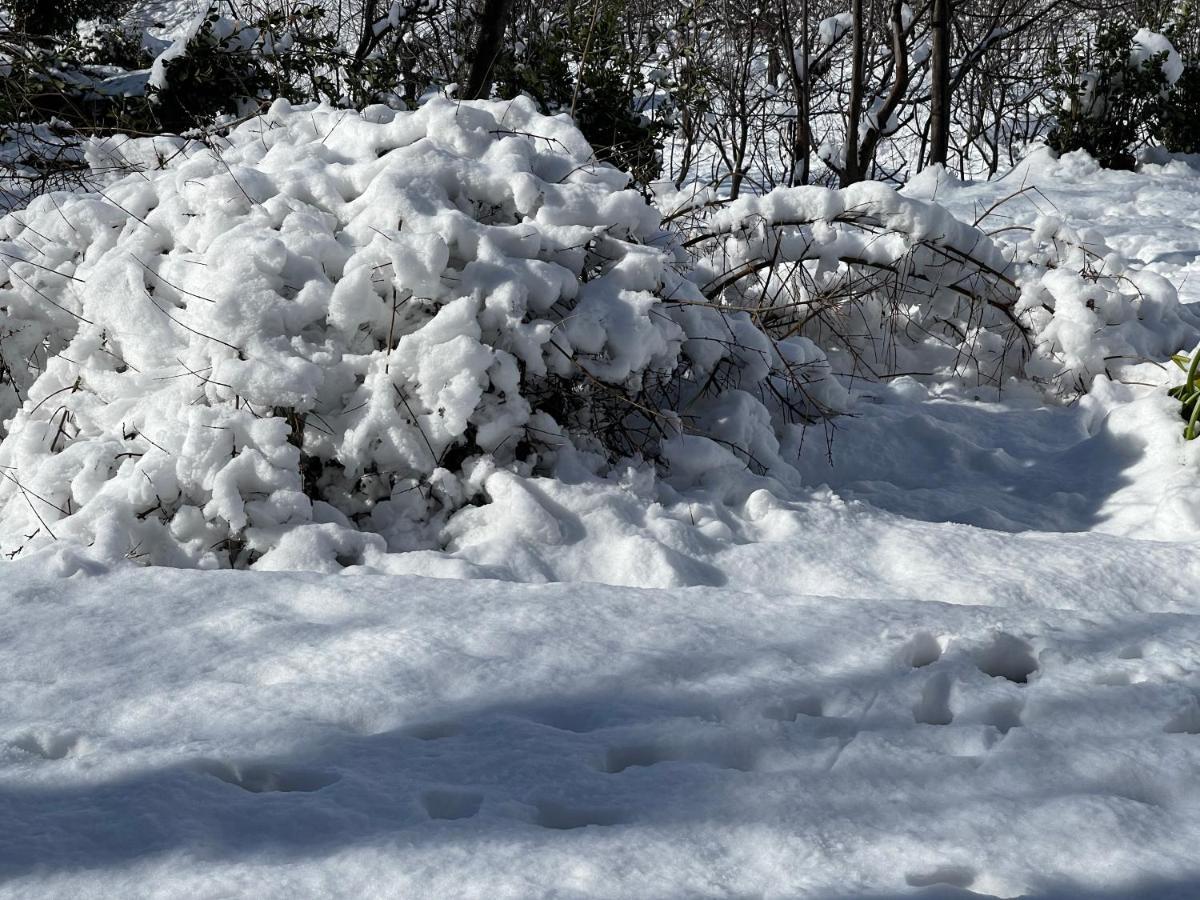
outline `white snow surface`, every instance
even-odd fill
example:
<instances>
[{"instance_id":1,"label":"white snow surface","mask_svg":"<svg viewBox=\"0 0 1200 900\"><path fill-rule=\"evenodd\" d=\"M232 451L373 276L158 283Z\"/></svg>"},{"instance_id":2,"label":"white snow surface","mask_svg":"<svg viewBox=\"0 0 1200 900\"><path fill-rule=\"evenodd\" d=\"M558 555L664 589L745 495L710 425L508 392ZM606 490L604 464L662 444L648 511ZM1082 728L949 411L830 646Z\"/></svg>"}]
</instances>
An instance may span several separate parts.
<instances>
[{"instance_id":1,"label":"white snow surface","mask_svg":"<svg viewBox=\"0 0 1200 900\"><path fill-rule=\"evenodd\" d=\"M662 477L636 465L600 478L582 454L564 452L551 479L483 465L475 476L489 502L462 509L445 522L444 548L402 553L358 547L359 564L330 573L283 571L221 572L149 568L56 541L0 568L0 897L883 897L1190 898L1200 895L1200 555L1200 446L1187 443L1166 386L1179 379L1159 358L1097 375L1083 399L1061 405L1016 382L997 394L906 378L855 386L854 415L808 428L792 474L754 475L712 452ZM1036 154L1000 182L965 185L932 171L905 190L914 199L936 199L966 223L1021 187L981 227L1023 226L1106 246L1200 300L1200 172L1183 159L1157 159L1135 173L1104 172L1079 153L1056 160ZM320 568L342 531L317 522L274 549L260 569Z\"/></svg>"},{"instance_id":2,"label":"white snow surface","mask_svg":"<svg viewBox=\"0 0 1200 900\"><path fill-rule=\"evenodd\" d=\"M763 497L776 536L729 552L730 586L669 591L582 584L527 585L405 577L124 570L108 572L79 556L13 563L5 573L0 770L0 891L4 896L853 897L1194 897L1200 751L1196 672L1200 659L1193 548L1096 536L1015 538L959 526L917 525L819 503L783 512Z\"/></svg>"}]
</instances>

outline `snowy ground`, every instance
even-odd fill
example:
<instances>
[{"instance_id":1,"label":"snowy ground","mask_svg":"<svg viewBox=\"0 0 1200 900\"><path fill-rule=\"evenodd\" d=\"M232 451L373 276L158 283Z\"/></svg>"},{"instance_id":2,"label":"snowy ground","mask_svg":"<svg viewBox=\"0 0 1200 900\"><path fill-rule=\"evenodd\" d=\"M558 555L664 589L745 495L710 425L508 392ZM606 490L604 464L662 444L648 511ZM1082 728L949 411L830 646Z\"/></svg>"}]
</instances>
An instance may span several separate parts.
<instances>
[{"instance_id":1,"label":"snowy ground","mask_svg":"<svg viewBox=\"0 0 1200 900\"><path fill-rule=\"evenodd\" d=\"M1200 895L1200 572L1196 448L1183 445L1161 367L1148 363L1073 406L1049 409L1018 395L987 404L901 380L875 391L836 432L832 467L818 431L800 464L808 491L752 479L672 496L632 475L623 482L494 477L492 505L459 513L448 552L393 555L383 568L337 575L106 569L79 552L51 551L0 569L0 895L18 897L887 897L1190 898ZM1135 175L1030 168L1048 202L1200 297L1200 174L1178 161ZM1004 184L951 191L962 216L1013 190Z\"/></svg>"},{"instance_id":2,"label":"snowy ground","mask_svg":"<svg viewBox=\"0 0 1200 900\"><path fill-rule=\"evenodd\" d=\"M144 571L54 580L21 564L11 576L1 665L6 687L1 853L6 892L14 896L605 896L898 896L925 885L949 885L1001 896L1171 896L1192 896L1198 813L1200 618L1180 598L1197 571L1182 548L1047 540L1026 577L994 585L1005 601L927 571L925 590L869 600L709 589L662 591L578 585L523 586L477 581ZM1035 570L1091 553L1113 562L1075 592ZM941 566L979 569L975 555L946 555ZM821 588L793 569L798 590Z\"/></svg>"}]
</instances>

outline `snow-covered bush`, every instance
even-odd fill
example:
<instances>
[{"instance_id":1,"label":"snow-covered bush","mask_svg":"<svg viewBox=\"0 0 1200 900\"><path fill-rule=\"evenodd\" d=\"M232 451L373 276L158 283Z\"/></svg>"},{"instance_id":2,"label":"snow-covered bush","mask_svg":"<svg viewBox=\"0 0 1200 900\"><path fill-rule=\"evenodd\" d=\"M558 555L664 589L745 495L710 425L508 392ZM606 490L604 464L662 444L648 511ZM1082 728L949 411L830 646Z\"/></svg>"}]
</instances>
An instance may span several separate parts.
<instances>
[{"instance_id":1,"label":"snow-covered bush","mask_svg":"<svg viewBox=\"0 0 1200 900\"><path fill-rule=\"evenodd\" d=\"M1180 55L1166 37L1143 27L1135 31L1128 23L1111 22L1097 30L1094 46L1072 49L1057 70L1062 103L1055 127L1048 137L1049 145L1061 153L1084 149L1108 168L1133 169L1135 160L1133 150L1162 130L1164 117L1171 116L1175 99L1169 96L1185 69Z\"/></svg>"},{"instance_id":2,"label":"snow-covered bush","mask_svg":"<svg viewBox=\"0 0 1200 900\"><path fill-rule=\"evenodd\" d=\"M731 463L785 475L801 437L794 427L847 409L845 378L915 377L997 387L1025 377L1058 394L1077 392L1121 360L1168 355L1191 336L1169 283L1129 267L1094 238L1051 218L989 232L933 203L869 182L843 189L789 188L728 203L712 197L670 212L668 226L619 171L601 164L569 118L540 116L531 101L460 103L435 98L414 112L277 104L234 130L220 148L176 138L128 141L123 158L144 168L91 194L49 194L0 220L0 550L15 555L57 539L100 546L101 555L180 565L273 565L300 557L329 568L381 551L437 546L457 509L489 499L494 472L549 473L565 458L598 473L632 458L654 461L684 482ZM101 166L108 145L93 144L90 159Z\"/></svg>"},{"instance_id":3,"label":"snow-covered bush","mask_svg":"<svg viewBox=\"0 0 1200 900\"><path fill-rule=\"evenodd\" d=\"M614 168L597 165L586 142L566 117L541 117L530 102L457 104L436 98L415 112L290 107L285 101L233 131L221 153L203 144L181 145L164 168L119 179L101 194L49 194L0 221L0 550L11 555L56 539L97 544L103 554L177 565L247 565L285 541L309 545L314 564L353 560L374 549L429 546L448 513L479 497L479 472L499 466L537 472L566 448L596 468L631 454L654 455L703 435L764 469L778 461L778 434L789 416L819 414L842 400L825 358L808 339L770 337L745 312L715 309L688 276L686 256L659 227L659 216Z\"/></svg>"},{"instance_id":4,"label":"snow-covered bush","mask_svg":"<svg viewBox=\"0 0 1200 900\"><path fill-rule=\"evenodd\" d=\"M182 133L195 137L226 132L232 120L262 111L273 98L282 97L296 103L323 100L357 108L385 97L398 106L396 61L355 58L338 42L327 9L312 3L265 4L241 8L220 0L211 0L167 30L148 26L142 14L118 15L126 1L67 4L72 16L86 11L98 18L68 18L59 23L67 30L35 36L7 29L0 11L0 72L5 88L0 94L0 210L14 209L45 190L100 186L82 160L84 143L94 135Z\"/></svg>"},{"instance_id":5,"label":"snow-covered bush","mask_svg":"<svg viewBox=\"0 0 1200 900\"><path fill-rule=\"evenodd\" d=\"M816 187L779 188L763 196L742 198L732 203L698 203L699 218L688 221L689 245L697 260L697 278L705 295L735 308L751 309L767 332L777 337L806 336L825 352L839 375L876 380L900 374L1002 389L1011 379L1030 378L1057 396L1071 396L1087 390L1093 378L1123 361L1166 358L1192 334L1192 325L1184 321L1174 288L1163 277L1131 267L1099 239L1051 216L1040 216L1032 226L1004 226L989 231L986 214L975 224L959 221L941 204L900 194L885 185L866 181L841 190ZM935 196L944 172L932 168L909 188L912 194ZM1078 164L1096 166L1082 153Z\"/></svg>"}]
</instances>

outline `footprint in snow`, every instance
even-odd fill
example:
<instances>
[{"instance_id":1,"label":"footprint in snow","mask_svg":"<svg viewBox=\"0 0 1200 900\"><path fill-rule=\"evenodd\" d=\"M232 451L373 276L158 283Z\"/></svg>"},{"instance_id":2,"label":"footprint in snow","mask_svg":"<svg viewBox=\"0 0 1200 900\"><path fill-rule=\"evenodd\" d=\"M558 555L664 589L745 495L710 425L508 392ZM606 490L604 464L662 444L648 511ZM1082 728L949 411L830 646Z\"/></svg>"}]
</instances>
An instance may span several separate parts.
<instances>
[{"instance_id":1,"label":"footprint in snow","mask_svg":"<svg viewBox=\"0 0 1200 900\"><path fill-rule=\"evenodd\" d=\"M1033 647L1024 640L1003 632L998 632L987 646L977 655L976 662L982 672L992 677L1001 677L1018 684L1027 684L1030 676L1038 671L1039 665L1033 654Z\"/></svg>"},{"instance_id":2,"label":"footprint in snow","mask_svg":"<svg viewBox=\"0 0 1200 900\"><path fill-rule=\"evenodd\" d=\"M266 793L313 792L318 791L340 780L340 776L332 773L302 768L282 768L260 764L249 763L245 764L218 760L202 760L196 764L196 769L202 773L251 793Z\"/></svg>"},{"instance_id":3,"label":"footprint in snow","mask_svg":"<svg viewBox=\"0 0 1200 900\"><path fill-rule=\"evenodd\" d=\"M802 716L810 718L819 718L823 716L823 704L820 698L813 696L802 696L794 698L782 700L763 709L763 717L782 722L795 722Z\"/></svg>"},{"instance_id":4,"label":"footprint in snow","mask_svg":"<svg viewBox=\"0 0 1200 900\"><path fill-rule=\"evenodd\" d=\"M1023 724L1021 716L1024 705L1020 700L1002 700L994 703L986 709L984 722L996 728L1002 735L1006 735L1010 730Z\"/></svg>"},{"instance_id":5,"label":"footprint in snow","mask_svg":"<svg viewBox=\"0 0 1200 900\"><path fill-rule=\"evenodd\" d=\"M937 725L950 725L953 720L953 713L950 707L950 698L952 687L951 679L947 673L941 672L934 675L927 681L920 698L913 708L914 719L918 724Z\"/></svg>"},{"instance_id":6,"label":"footprint in snow","mask_svg":"<svg viewBox=\"0 0 1200 900\"><path fill-rule=\"evenodd\" d=\"M61 760L75 752L81 747L82 739L78 734L73 732L51 733L35 733L31 732L12 739L11 745L25 752L46 760Z\"/></svg>"},{"instance_id":7,"label":"footprint in snow","mask_svg":"<svg viewBox=\"0 0 1200 900\"><path fill-rule=\"evenodd\" d=\"M569 830L591 826L607 827L624 823L627 819L620 811L608 809L568 807L556 802L548 801L537 804L534 823L541 827L554 830Z\"/></svg>"},{"instance_id":8,"label":"footprint in snow","mask_svg":"<svg viewBox=\"0 0 1200 900\"><path fill-rule=\"evenodd\" d=\"M401 729L399 733L404 736L424 741L431 741L445 739L459 735L462 731L461 725L454 721L430 721L407 726Z\"/></svg>"},{"instance_id":9,"label":"footprint in snow","mask_svg":"<svg viewBox=\"0 0 1200 900\"><path fill-rule=\"evenodd\" d=\"M907 884L912 887L928 887L939 885L966 889L974 883L977 877L976 871L969 866L960 866L948 865L938 867L925 872L911 872L906 874L905 879Z\"/></svg>"},{"instance_id":10,"label":"footprint in snow","mask_svg":"<svg viewBox=\"0 0 1200 900\"><path fill-rule=\"evenodd\" d=\"M901 660L912 668L923 668L936 662L941 658L943 651L942 644L935 636L928 632L917 632L903 647L901 651Z\"/></svg>"},{"instance_id":11,"label":"footprint in snow","mask_svg":"<svg viewBox=\"0 0 1200 900\"><path fill-rule=\"evenodd\" d=\"M455 820L473 817L479 812L483 801L483 795L477 792L446 789L427 790L423 795L420 802L431 819L448 820Z\"/></svg>"},{"instance_id":12,"label":"footprint in snow","mask_svg":"<svg viewBox=\"0 0 1200 900\"><path fill-rule=\"evenodd\" d=\"M754 755L748 747L735 746L687 748L667 745L645 744L634 744L609 748L607 752L602 770L609 774L617 774L632 768L644 768L668 762L700 763L726 769L751 772L755 761Z\"/></svg>"}]
</instances>

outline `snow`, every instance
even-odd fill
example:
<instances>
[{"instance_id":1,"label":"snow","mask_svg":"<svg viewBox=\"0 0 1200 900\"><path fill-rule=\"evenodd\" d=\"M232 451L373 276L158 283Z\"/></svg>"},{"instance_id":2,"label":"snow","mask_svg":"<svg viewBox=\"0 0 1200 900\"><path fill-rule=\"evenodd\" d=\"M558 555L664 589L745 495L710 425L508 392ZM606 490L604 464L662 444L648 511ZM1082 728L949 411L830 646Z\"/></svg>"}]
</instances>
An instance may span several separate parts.
<instances>
[{"instance_id":1,"label":"snow","mask_svg":"<svg viewBox=\"0 0 1200 900\"><path fill-rule=\"evenodd\" d=\"M527 896L900 896L922 885L966 886L984 896L1132 894L1192 877L1199 791L1191 775L1200 754L1195 686L1197 613L1186 592L1198 576L1192 548L1081 535L1014 538L959 526L918 524L816 502L797 512L761 496L755 503L777 538L746 545L737 567L774 585L660 591L574 583L539 586L410 577L104 570L82 557L12 563L6 571L3 677L0 868L6 896L330 895ZM829 530L810 531L809 516L826 517ZM808 548L789 531L823 536Z\"/></svg>"},{"instance_id":2,"label":"snow","mask_svg":"<svg viewBox=\"0 0 1200 900\"><path fill-rule=\"evenodd\" d=\"M853 15L848 12L843 12L822 20L818 26L818 41L821 46L832 46L852 28L853 22Z\"/></svg>"},{"instance_id":3,"label":"snow","mask_svg":"<svg viewBox=\"0 0 1200 900\"><path fill-rule=\"evenodd\" d=\"M1168 38L1143 26L1134 34L1129 60L1132 65L1139 66L1154 57L1164 53L1161 68L1168 84L1174 85L1183 74L1184 66L1181 56Z\"/></svg>"},{"instance_id":4,"label":"snow","mask_svg":"<svg viewBox=\"0 0 1200 900\"><path fill-rule=\"evenodd\" d=\"M457 104L439 97L410 114L375 106L364 113L276 102L269 113L234 130L222 151L188 143L166 164L127 176L92 194L47 195L0 221L7 339L0 416L4 553L23 552L59 539L106 544L115 558L128 554L155 563L211 567L236 557L242 544L255 559L269 553L294 529L363 531L382 535L392 550L436 544L416 526L433 526L474 497L476 463L533 470L567 444L584 452L613 450L597 433L626 428L629 415L660 417L658 394L695 411L685 428L701 428L709 413L740 440L770 451L770 416L759 415L740 387L792 380L795 365L823 362L804 339L769 341L743 311L720 312L705 303L657 214L614 168L596 165L586 141L566 117L541 117L531 102ZM622 453L654 452L631 438ZM309 499L317 482L324 498L316 508Z\"/></svg>"},{"instance_id":5,"label":"snow","mask_svg":"<svg viewBox=\"0 0 1200 900\"><path fill-rule=\"evenodd\" d=\"M38 495L69 482L72 497L91 502L87 528L37 542L0 568L0 896L923 897L1196 897L1195 847L1200 837L1200 480L1200 442L1184 442L1166 355L1197 343L1188 304L1200 299L1200 173L1186 158L1148 157L1138 172L1103 172L1086 155L1036 152L998 182L964 183L931 169L898 194L877 186L748 197L710 219L729 233L704 246L744 255L770 247L763 225L806 219L778 243L800 260L804 233L845 254L847 210L888 224L888 239L855 243L854 253L907 260L926 243L971 251L1052 308L1037 324L1042 356L1068 362L1081 384L1059 401L1050 371L985 384L952 372L818 382L848 414L785 431L747 390L731 389L706 405L709 437L680 432L662 441L658 469L634 457L601 465L588 447L563 444L537 469L485 452L455 470L426 465L420 477L442 508L429 543L409 542L416 517L397 492L367 530L354 528L345 509L301 493L284 418L237 415L202 378L177 397L157 373L224 366L210 378L301 404L314 393L404 383L417 410L446 409L425 434L440 442L470 422L505 433L503 409L475 419L487 386L516 388L517 368L493 367L498 347L536 366L541 333L507 317L514 271L535 318L565 295L580 315L549 326L581 348L628 336L599 359L595 377L620 381L662 353L706 362L702 326L681 304L659 328L645 327L657 277L679 276L656 220L607 169L573 171L548 144L490 130L558 127L521 110L431 103L424 119L284 109L224 159L198 155L105 192L34 208L43 244L8 217L10 253L40 247L42 268L6 262L19 277L83 300L70 315L10 283L5 301L62 341L54 381L5 413L51 426L9 431L2 459L42 465ZM155 495L134 465L113 488L133 420L151 441L183 422L158 469L196 493L160 525L179 547L202 546L253 522L266 550L250 572L144 567L125 539ZM325 317L323 340L387 328L366 271L395 267L414 297L437 295L437 311L395 330L408 353L367 352L362 382L341 383L305 325ZM421 149L467 184L532 209L523 232L456 215L400 176L422 163ZM126 300L124 278L147 276L112 249L145 248L181 321L274 361L258 367ZM582 287L536 257L544 247L561 260L599 212L624 226L616 264ZM74 408L90 435L66 462L45 447L79 376L110 402ZM443 287L451 253L478 251L479 296ZM347 426L339 439L374 454L392 438L366 399L363 431ZM777 358L824 371L839 358L808 338L790 341ZM37 499L10 484L3 531L28 535ZM105 315L138 372L118 372L92 327ZM310 268L294 296L274 289L307 258L340 265L338 280ZM155 237L142 225L179 214L179 228ZM745 348L758 339L743 319L731 318ZM750 470L735 448L772 463ZM396 209L422 228L395 228ZM186 406L203 389L212 405Z\"/></svg>"},{"instance_id":6,"label":"snow","mask_svg":"<svg viewBox=\"0 0 1200 900\"><path fill-rule=\"evenodd\" d=\"M185 56L187 52L187 47L195 38L209 18L210 10L206 8L195 13L169 45L153 59L147 82L149 87L158 90L163 90L168 86L167 67L169 63Z\"/></svg>"}]
</instances>

